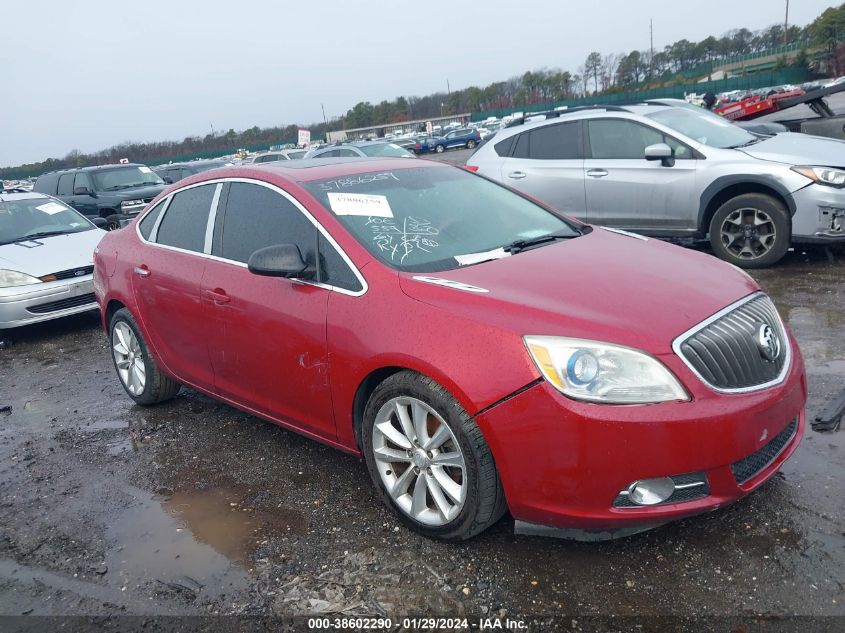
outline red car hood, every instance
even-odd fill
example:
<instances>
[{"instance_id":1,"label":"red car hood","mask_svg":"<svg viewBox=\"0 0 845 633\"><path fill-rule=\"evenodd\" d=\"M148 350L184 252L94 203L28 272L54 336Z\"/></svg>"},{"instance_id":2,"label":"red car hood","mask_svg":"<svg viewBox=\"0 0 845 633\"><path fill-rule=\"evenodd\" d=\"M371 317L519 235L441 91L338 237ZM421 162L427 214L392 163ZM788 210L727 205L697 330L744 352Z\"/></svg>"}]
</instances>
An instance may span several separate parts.
<instances>
[{"instance_id":1,"label":"red car hood","mask_svg":"<svg viewBox=\"0 0 845 633\"><path fill-rule=\"evenodd\" d=\"M744 272L709 255L650 239L646 240L595 228L587 235L534 249L509 257L440 273L402 273L399 281L404 292L412 298L521 335L527 334L569 336L617 343L659 354L671 353L672 339L733 302L758 290L757 284ZM445 280L469 285L487 292L438 285L431 280Z\"/></svg>"}]
</instances>

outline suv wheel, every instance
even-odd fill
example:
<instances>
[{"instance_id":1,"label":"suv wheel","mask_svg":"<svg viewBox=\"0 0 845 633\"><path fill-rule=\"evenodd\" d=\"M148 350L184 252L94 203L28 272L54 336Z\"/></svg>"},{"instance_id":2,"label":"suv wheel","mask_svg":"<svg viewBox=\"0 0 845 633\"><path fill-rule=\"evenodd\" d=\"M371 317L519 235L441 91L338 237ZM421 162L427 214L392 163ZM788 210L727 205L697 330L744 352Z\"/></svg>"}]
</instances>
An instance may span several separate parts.
<instances>
[{"instance_id":1,"label":"suv wheel","mask_svg":"<svg viewBox=\"0 0 845 633\"><path fill-rule=\"evenodd\" d=\"M116 214L113 214L105 217L106 225L105 230L110 231L117 230L121 228L121 220L120 216Z\"/></svg>"},{"instance_id":2,"label":"suv wheel","mask_svg":"<svg viewBox=\"0 0 845 633\"><path fill-rule=\"evenodd\" d=\"M457 401L440 385L431 379L411 371L403 371L388 378L375 389L366 406L362 431L362 447L368 470L382 500L396 511L403 523L427 537L450 541L467 539L485 530L504 514L506 506L502 485L490 450L479 428Z\"/></svg>"},{"instance_id":3,"label":"suv wheel","mask_svg":"<svg viewBox=\"0 0 845 633\"><path fill-rule=\"evenodd\" d=\"M476 141L471 139L469 140L468 140L466 145L467 149L471 149L475 148L476 144Z\"/></svg>"},{"instance_id":4,"label":"suv wheel","mask_svg":"<svg viewBox=\"0 0 845 633\"><path fill-rule=\"evenodd\" d=\"M444 147L442 144L439 144L435 146L435 152L438 153L443 153L445 148Z\"/></svg>"},{"instance_id":5,"label":"suv wheel","mask_svg":"<svg viewBox=\"0 0 845 633\"><path fill-rule=\"evenodd\" d=\"M709 228L710 241L714 252L719 258L744 268L761 268L773 265L783 257L789 248L791 239L790 222L787 210L782 202L766 194L744 194L729 200L718 209L711 220Z\"/></svg>"}]
</instances>

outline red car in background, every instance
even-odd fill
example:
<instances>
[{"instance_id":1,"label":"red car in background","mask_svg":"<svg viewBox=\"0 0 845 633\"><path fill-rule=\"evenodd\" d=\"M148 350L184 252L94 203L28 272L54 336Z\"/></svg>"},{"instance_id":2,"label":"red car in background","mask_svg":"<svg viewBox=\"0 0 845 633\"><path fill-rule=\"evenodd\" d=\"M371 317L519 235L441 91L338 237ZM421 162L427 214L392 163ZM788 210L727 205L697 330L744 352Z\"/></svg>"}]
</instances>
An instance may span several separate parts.
<instances>
[{"instance_id":1,"label":"red car in background","mask_svg":"<svg viewBox=\"0 0 845 633\"><path fill-rule=\"evenodd\" d=\"M749 493L771 477L796 448L804 431L805 375L799 350L771 301L747 274L712 257L639 236L584 225L485 178L445 164L395 159L337 159L225 168L187 178L155 199L133 225L104 237L95 255L95 286L118 377L132 400L148 406L174 397L182 384L364 459L377 491L407 525L430 537L456 541L476 535L509 511L522 526L612 531L650 526L723 506Z\"/></svg>"}]
</instances>

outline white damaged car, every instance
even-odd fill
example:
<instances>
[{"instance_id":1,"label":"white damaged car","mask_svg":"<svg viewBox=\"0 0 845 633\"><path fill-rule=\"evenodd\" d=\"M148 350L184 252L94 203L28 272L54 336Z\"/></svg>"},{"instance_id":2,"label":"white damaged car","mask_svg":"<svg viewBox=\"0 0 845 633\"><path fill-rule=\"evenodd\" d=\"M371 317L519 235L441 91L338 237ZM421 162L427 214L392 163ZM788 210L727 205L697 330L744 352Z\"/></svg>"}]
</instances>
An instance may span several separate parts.
<instances>
[{"instance_id":1,"label":"white damaged car","mask_svg":"<svg viewBox=\"0 0 845 633\"><path fill-rule=\"evenodd\" d=\"M0 329L6 329L70 315L98 308L93 291L93 257L94 251L105 232L82 215L57 199L42 194L25 192L18 190L0 190Z\"/></svg>"}]
</instances>

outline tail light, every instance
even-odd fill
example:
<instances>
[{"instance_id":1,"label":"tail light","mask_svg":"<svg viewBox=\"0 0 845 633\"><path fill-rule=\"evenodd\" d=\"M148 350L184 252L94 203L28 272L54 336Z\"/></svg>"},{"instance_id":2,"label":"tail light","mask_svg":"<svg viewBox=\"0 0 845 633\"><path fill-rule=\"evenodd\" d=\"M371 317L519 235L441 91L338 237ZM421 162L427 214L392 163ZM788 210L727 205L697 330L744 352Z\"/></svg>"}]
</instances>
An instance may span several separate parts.
<instances>
[{"instance_id":1,"label":"tail light","mask_svg":"<svg viewBox=\"0 0 845 633\"><path fill-rule=\"evenodd\" d=\"M473 172L477 172L479 168L477 167L479 166L471 165L465 165L464 168L469 171Z\"/></svg>"}]
</instances>

